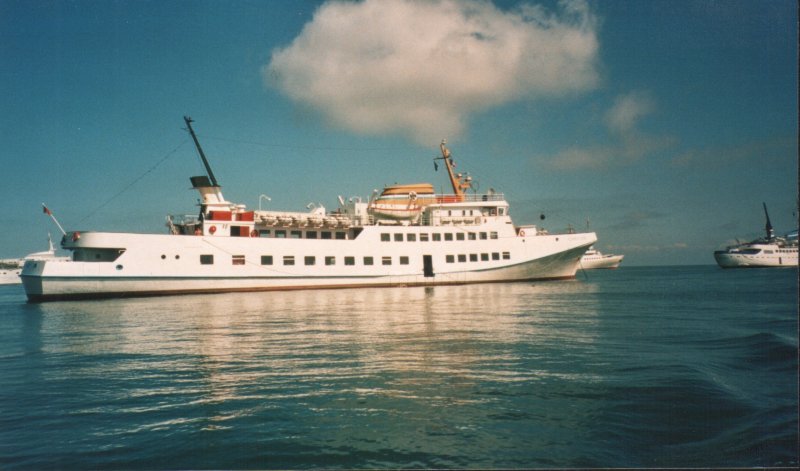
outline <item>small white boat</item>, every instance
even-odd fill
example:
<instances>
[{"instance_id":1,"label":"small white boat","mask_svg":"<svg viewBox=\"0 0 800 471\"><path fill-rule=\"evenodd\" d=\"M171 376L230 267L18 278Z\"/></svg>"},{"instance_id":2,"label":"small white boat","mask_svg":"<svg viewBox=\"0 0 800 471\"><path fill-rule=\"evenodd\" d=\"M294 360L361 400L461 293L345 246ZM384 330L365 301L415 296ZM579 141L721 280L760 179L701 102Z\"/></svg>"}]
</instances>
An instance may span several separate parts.
<instances>
[{"instance_id":1,"label":"small white boat","mask_svg":"<svg viewBox=\"0 0 800 471\"><path fill-rule=\"evenodd\" d=\"M724 249L715 251L714 256L718 265L723 268L754 268L781 267L785 268L798 267L798 239L797 231L788 234L784 237L776 237L769 218L766 205L763 203L766 219L766 237L757 239L750 242L729 246Z\"/></svg>"},{"instance_id":2,"label":"small white boat","mask_svg":"<svg viewBox=\"0 0 800 471\"><path fill-rule=\"evenodd\" d=\"M580 266L584 269L614 269L618 268L624 256L625 255L604 254L590 246L580 261Z\"/></svg>"},{"instance_id":3,"label":"small white boat","mask_svg":"<svg viewBox=\"0 0 800 471\"><path fill-rule=\"evenodd\" d=\"M2 260L2 265L4 268L0 269L0 285L15 284L22 284L20 274L26 260L69 260L69 257L56 257L55 251L50 234L48 235L49 250L42 251L29 254L21 259Z\"/></svg>"}]
</instances>

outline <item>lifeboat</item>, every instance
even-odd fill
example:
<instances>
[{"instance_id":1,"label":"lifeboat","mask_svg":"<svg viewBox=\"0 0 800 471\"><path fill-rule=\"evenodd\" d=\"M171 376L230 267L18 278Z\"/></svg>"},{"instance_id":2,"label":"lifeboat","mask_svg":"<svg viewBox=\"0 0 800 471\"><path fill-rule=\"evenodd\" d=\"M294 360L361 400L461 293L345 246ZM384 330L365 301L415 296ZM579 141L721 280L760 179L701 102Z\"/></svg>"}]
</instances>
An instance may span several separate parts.
<instances>
[{"instance_id":1,"label":"lifeboat","mask_svg":"<svg viewBox=\"0 0 800 471\"><path fill-rule=\"evenodd\" d=\"M426 183L419 183L417 184L395 185L385 187L381 194L369 204L368 209L371 215L377 219L406 220L416 220L425 206L436 202L433 185Z\"/></svg>"}]
</instances>

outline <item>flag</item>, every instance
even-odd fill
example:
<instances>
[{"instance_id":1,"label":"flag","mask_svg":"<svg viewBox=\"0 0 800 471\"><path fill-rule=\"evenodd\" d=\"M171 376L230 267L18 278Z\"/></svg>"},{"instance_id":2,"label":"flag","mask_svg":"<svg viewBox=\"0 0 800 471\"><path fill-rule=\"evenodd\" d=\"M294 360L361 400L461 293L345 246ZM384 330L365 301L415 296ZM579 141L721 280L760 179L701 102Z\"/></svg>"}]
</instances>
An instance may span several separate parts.
<instances>
[{"instance_id":1,"label":"flag","mask_svg":"<svg viewBox=\"0 0 800 471\"><path fill-rule=\"evenodd\" d=\"M43 204L43 212L48 215L52 215L51 211L45 206Z\"/></svg>"}]
</instances>

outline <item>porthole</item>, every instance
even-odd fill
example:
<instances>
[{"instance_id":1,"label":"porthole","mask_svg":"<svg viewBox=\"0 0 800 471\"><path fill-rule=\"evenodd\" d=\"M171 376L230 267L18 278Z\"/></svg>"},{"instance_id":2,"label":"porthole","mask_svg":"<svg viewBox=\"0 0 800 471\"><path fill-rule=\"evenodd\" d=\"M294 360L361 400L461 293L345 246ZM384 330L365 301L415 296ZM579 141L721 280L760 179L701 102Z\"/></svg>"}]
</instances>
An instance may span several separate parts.
<instances>
[{"instance_id":1,"label":"porthole","mask_svg":"<svg viewBox=\"0 0 800 471\"><path fill-rule=\"evenodd\" d=\"M117 266L116 264L116 268L117 270L121 270L123 269L123 265L119 264Z\"/></svg>"},{"instance_id":2,"label":"porthole","mask_svg":"<svg viewBox=\"0 0 800 471\"><path fill-rule=\"evenodd\" d=\"M162 254L161 257L162 260L166 259L166 255Z\"/></svg>"}]
</instances>

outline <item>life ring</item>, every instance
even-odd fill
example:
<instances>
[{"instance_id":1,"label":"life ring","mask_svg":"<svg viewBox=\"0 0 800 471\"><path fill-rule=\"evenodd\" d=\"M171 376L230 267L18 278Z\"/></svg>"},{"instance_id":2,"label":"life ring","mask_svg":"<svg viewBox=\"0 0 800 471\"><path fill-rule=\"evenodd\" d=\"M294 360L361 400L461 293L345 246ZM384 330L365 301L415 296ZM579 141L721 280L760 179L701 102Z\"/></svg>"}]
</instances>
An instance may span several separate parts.
<instances>
[{"instance_id":1,"label":"life ring","mask_svg":"<svg viewBox=\"0 0 800 471\"><path fill-rule=\"evenodd\" d=\"M520 236L525 237L525 232L524 230L520 230Z\"/></svg>"},{"instance_id":2,"label":"life ring","mask_svg":"<svg viewBox=\"0 0 800 471\"><path fill-rule=\"evenodd\" d=\"M213 235L216 231L217 230L216 226L212 225L209 228L209 233Z\"/></svg>"},{"instance_id":3,"label":"life ring","mask_svg":"<svg viewBox=\"0 0 800 471\"><path fill-rule=\"evenodd\" d=\"M250 233L250 237L258 237L258 230L257 232L254 228Z\"/></svg>"}]
</instances>

